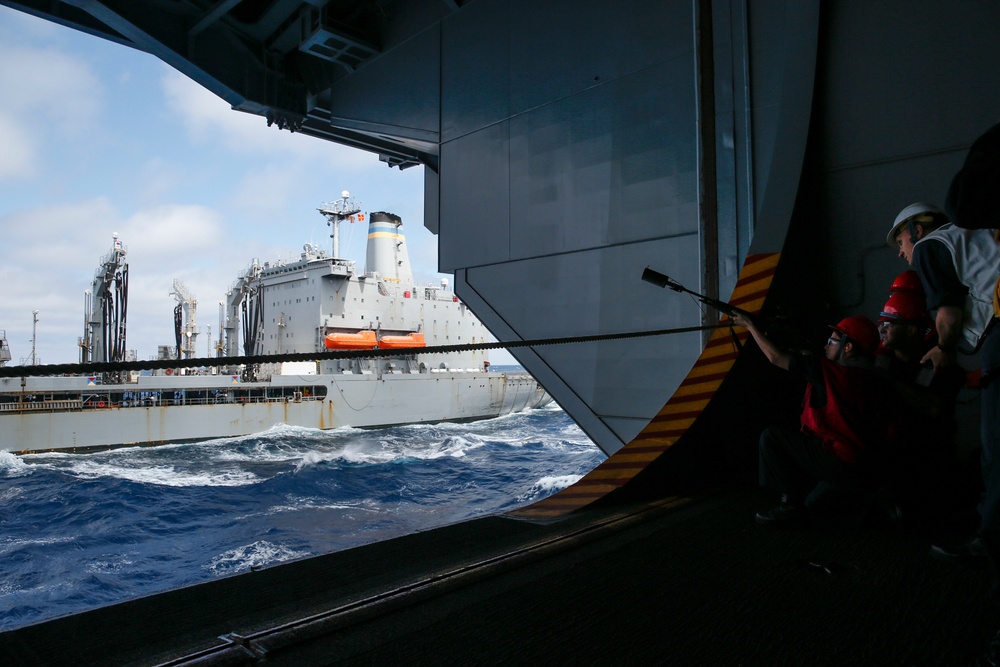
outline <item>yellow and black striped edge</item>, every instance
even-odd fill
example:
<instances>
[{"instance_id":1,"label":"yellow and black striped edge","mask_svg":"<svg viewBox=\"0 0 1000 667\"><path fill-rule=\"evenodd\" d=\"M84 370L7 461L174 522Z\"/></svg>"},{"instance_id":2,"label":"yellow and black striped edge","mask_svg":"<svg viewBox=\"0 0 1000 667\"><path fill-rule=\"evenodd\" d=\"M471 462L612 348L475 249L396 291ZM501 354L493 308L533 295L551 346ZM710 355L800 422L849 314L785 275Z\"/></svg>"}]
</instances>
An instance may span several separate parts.
<instances>
[{"instance_id":1,"label":"yellow and black striped edge","mask_svg":"<svg viewBox=\"0 0 1000 667\"><path fill-rule=\"evenodd\" d=\"M512 511L511 515L524 518L555 518L586 506L627 483L680 439L698 418L714 396L739 354L733 345L731 329L722 328L714 331L708 343L682 383L660 411L634 439L577 482L562 491L524 508ZM729 303L753 314L759 313L770 287L777 266L780 253L748 255ZM741 344L749 336L745 330L736 330Z\"/></svg>"}]
</instances>

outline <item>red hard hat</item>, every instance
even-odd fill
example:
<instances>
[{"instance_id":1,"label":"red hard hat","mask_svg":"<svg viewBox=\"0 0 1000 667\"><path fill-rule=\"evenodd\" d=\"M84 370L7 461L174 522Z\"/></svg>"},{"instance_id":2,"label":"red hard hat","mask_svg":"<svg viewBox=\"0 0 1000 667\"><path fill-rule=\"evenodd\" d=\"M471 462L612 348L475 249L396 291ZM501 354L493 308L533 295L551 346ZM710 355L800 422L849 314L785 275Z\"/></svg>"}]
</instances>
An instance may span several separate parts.
<instances>
[{"instance_id":1,"label":"red hard hat","mask_svg":"<svg viewBox=\"0 0 1000 667\"><path fill-rule=\"evenodd\" d=\"M908 292L896 292L891 294L880 313L879 322L902 321L924 322L930 318L926 305L926 301L922 293Z\"/></svg>"},{"instance_id":2,"label":"red hard hat","mask_svg":"<svg viewBox=\"0 0 1000 667\"><path fill-rule=\"evenodd\" d=\"M923 295L924 289L917 272L913 270L908 270L899 274L894 280L889 290L890 294L898 292L914 292Z\"/></svg>"},{"instance_id":3,"label":"red hard hat","mask_svg":"<svg viewBox=\"0 0 1000 667\"><path fill-rule=\"evenodd\" d=\"M854 315L843 319L836 325L830 325L830 328L849 338L864 351L869 354L874 354L880 342L880 337L877 325L864 315Z\"/></svg>"}]
</instances>

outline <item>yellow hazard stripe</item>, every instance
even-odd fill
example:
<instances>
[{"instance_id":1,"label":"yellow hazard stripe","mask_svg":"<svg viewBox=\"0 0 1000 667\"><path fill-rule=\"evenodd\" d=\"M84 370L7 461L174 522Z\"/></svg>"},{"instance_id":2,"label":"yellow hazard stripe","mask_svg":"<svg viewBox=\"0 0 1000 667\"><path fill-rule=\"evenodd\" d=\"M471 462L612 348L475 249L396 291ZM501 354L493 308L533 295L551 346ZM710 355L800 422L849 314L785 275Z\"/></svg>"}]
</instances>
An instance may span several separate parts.
<instances>
[{"instance_id":1,"label":"yellow hazard stripe","mask_svg":"<svg viewBox=\"0 0 1000 667\"><path fill-rule=\"evenodd\" d=\"M549 497L527 507L515 510L511 514L526 517L551 518L562 516L587 505L621 487L671 447L697 419L713 397L737 357L736 347L732 342L732 329L717 329L682 383L660 411L635 438L576 483ZM748 256L729 302L753 314L759 312L770 288L781 253ZM747 339L747 331L736 330L741 343Z\"/></svg>"}]
</instances>

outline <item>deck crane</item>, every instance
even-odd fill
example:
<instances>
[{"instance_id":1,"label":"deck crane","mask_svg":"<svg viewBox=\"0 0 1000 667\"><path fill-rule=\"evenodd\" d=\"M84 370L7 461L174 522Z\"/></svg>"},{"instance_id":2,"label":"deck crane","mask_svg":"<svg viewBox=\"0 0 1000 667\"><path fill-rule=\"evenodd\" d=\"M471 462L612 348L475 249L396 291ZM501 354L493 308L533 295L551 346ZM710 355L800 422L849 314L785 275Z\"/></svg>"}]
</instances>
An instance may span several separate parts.
<instances>
[{"instance_id":1,"label":"deck crane","mask_svg":"<svg viewBox=\"0 0 1000 667\"><path fill-rule=\"evenodd\" d=\"M128 289L128 264L126 260L127 250L115 231L112 249L103 257L92 282L91 290L86 292L85 307L86 312L84 333L80 343L81 362L120 362L126 360L126 332ZM115 381L113 377L107 377L104 381Z\"/></svg>"},{"instance_id":2,"label":"deck crane","mask_svg":"<svg viewBox=\"0 0 1000 667\"><path fill-rule=\"evenodd\" d=\"M196 345L197 329L196 322L197 300L180 280L173 279L173 288L170 295L175 297L177 304L174 310L175 332L177 347L178 359L196 357Z\"/></svg>"},{"instance_id":3,"label":"deck crane","mask_svg":"<svg viewBox=\"0 0 1000 667\"><path fill-rule=\"evenodd\" d=\"M223 354L227 356L258 355L262 353L263 335L263 306L261 281L263 269L256 257L239 275L226 293L225 305ZM244 380L255 380L259 369L257 365L251 365L242 370ZM242 337L242 351L240 348Z\"/></svg>"}]
</instances>

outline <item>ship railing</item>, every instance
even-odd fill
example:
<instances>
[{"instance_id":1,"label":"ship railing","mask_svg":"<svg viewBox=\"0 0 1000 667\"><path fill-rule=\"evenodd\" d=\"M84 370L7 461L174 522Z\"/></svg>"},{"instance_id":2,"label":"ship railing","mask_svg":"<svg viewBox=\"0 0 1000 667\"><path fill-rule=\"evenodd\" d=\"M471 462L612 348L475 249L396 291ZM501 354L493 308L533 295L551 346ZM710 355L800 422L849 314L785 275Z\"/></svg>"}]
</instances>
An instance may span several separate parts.
<instances>
[{"instance_id":1,"label":"ship railing","mask_svg":"<svg viewBox=\"0 0 1000 667\"><path fill-rule=\"evenodd\" d=\"M73 400L68 400L43 401L39 402L16 402L0 403L0 412L23 412L27 411L36 412L45 412L75 410L82 408L83 404L82 399Z\"/></svg>"},{"instance_id":2,"label":"ship railing","mask_svg":"<svg viewBox=\"0 0 1000 667\"><path fill-rule=\"evenodd\" d=\"M106 397L92 396L87 398L58 400L37 401L33 400L0 402L0 413L49 412L81 411L140 408L144 407L179 406L237 405L269 403L293 403L321 401L326 397L297 392L286 396L255 396L222 394L208 397L182 397L176 398L169 396L156 399L145 398L113 401Z\"/></svg>"}]
</instances>

